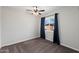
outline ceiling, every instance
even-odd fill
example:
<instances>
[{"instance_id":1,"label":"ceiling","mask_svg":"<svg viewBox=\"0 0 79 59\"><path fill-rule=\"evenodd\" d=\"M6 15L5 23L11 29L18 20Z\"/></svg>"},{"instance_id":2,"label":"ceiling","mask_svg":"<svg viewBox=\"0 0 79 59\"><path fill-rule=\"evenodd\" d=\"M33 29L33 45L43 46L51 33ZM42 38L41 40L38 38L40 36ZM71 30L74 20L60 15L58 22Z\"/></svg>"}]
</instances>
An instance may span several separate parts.
<instances>
[{"instance_id":1,"label":"ceiling","mask_svg":"<svg viewBox=\"0 0 79 59\"><path fill-rule=\"evenodd\" d=\"M46 10L41 14L43 15L48 13L52 11L58 7L56 6L37 6L39 10L42 9ZM33 7L34 6L9 6L12 8L18 9L24 11L28 12L25 10L27 9L31 9L32 11Z\"/></svg>"}]
</instances>

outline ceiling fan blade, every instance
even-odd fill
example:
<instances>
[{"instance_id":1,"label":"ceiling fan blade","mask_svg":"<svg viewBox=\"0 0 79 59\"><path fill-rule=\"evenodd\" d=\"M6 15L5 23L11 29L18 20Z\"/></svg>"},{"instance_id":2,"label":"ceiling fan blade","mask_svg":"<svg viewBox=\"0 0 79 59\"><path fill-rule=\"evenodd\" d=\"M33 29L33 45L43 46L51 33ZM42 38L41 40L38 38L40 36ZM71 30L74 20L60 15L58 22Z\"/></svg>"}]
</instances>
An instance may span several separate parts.
<instances>
[{"instance_id":1,"label":"ceiling fan blade","mask_svg":"<svg viewBox=\"0 0 79 59\"><path fill-rule=\"evenodd\" d=\"M44 12L46 10L37 10L40 12Z\"/></svg>"},{"instance_id":2,"label":"ceiling fan blade","mask_svg":"<svg viewBox=\"0 0 79 59\"><path fill-rule=\"evenodd\" d=\"M38 14L41 15L41 13Z\"/></svg>"}]
</instances>

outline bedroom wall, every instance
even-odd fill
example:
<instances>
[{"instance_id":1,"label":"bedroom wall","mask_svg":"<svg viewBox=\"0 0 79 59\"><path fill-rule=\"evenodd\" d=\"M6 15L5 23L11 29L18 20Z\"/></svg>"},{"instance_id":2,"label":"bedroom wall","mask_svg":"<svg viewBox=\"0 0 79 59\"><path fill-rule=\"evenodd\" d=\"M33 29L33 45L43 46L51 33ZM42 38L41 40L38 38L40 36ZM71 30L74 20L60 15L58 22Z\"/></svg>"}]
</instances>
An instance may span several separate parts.
<instances>
[{"instance_id":1,"label":"bedroom wall","mask_svg":"<svg viewBox=\"0 0 79 59\"><path fill-rule=\"evenodd\" d=\"M1 47L1 6L0 8L0 49Z\"/></svg>"},{"instance_id":2,"label":"bedroom wall","mask_svg":"<svg viewBox=\"0 0 79 59\"><path fill-rule=\"evenodd\" d=\"M60 37L61 45L67 46L68 47L79 51L79 7L60 7L51 12L47 14L48 15L54 14L55 13L59 13L59 17L58 15L59 19L58 22L59 20L59 31ZM46 16L46 15L42 15L45 16Z\"/></svg>"},{"instance_id":3,"label":"bedroom wall","mask_svg":"<svg viewBox=\"0 0 79 59\"><path fill-rule=\"evenodd\" d=\"M40 29L39 31L40 25L40 17L37 17L27 13L24 12L26 11L22 11L18 9L7 7L2 7L2 42L1 40L2 47L8 45L9 45L20 42L35 38L39 37L40 36L39 32L40 34Z\"/></svg>"}]
</instances>

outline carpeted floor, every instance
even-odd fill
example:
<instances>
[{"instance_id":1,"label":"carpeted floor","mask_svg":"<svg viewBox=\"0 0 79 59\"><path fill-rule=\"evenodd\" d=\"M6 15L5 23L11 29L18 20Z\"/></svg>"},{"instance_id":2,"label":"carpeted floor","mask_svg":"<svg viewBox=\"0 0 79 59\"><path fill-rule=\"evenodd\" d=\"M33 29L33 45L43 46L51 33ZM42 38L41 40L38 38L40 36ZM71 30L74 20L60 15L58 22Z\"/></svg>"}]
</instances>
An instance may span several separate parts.
<instances>
[{"instance_id":1,"label":"carpeted floor","mask_svg":"<svg viewBox=\"0 0 79 59\"><path fill-rule=\"evenodd\" d=\"M60 45L54 44L52 42L39 38L35 38L37 39L34 39L23 42L15 44L14 45L6 46L0 49L0 53L78 53L78 52L68 48Z\"/></svg>"}]
</instances>

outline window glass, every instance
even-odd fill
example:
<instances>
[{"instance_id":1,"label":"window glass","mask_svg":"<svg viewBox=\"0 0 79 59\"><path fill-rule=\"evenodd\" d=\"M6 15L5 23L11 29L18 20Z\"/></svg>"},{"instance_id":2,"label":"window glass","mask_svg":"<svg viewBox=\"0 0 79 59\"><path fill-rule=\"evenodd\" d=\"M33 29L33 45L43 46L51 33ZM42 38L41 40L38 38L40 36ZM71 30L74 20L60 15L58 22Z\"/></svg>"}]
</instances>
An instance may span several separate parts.
<instances>
[{"instance_id":1,"label":"window glass","mask_svg":"<svg viewBox=\"0 0 79 59\"><path fill-rule=\"evenodd\" d=\"M49 16L51 17L46 17L45 20L45 30L52 31L54 30L54 23L55 23L54 19L55 21L54 16Z\"/></svg>"}]
</instances>

